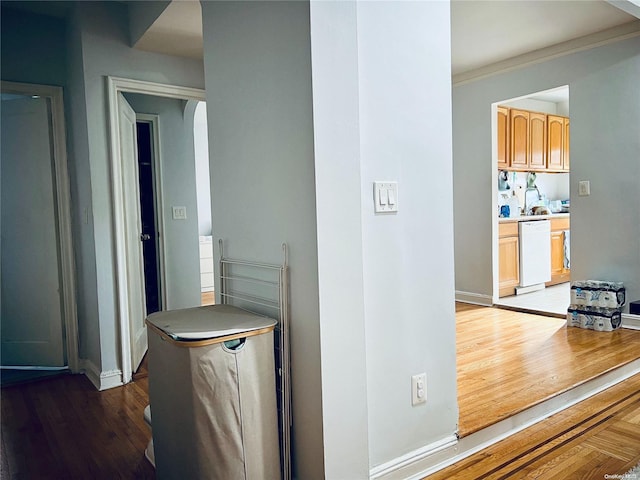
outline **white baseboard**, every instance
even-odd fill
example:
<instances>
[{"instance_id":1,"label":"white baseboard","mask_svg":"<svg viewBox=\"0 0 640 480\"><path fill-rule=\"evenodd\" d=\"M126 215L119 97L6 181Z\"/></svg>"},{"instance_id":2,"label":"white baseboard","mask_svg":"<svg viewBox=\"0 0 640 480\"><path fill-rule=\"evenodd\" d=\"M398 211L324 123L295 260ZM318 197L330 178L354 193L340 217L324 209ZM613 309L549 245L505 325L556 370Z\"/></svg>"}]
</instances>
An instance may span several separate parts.
<instances>
[{"instance_id":1,"label":"white baseboard","mask_svg":"<svg viewBox=\"0 0 640 480\"><path fill-rule=\"evenodd\" d=\"M390 461L375 467L370 470L370 480L388 480L403 479L407 478L407 468L420 463L421 461L453 446L458 442L457 436L454 434L408 453Z\"/></svg>"},{"instance_id":2,"label":"white baseboard","mask_svg":"<svg viewBox=\"0 0 640 480\"><path fill-rule=\"evenodd\" d=\"M640 372L640 360L636 360L615 370L608 372L574 388L502 421L456 441L443 441L408 454L371 470L370 479L397 480L419 480L468 457L490 446L596 394Z\"/></svg>"},{"instance_id":3,"label":"white baseboard","mask_svg":"<svg viewBox=\"0 0 640 480\"><path fill-rule=\"evenodd\" d=\"M455 290L455 300L458 302L473 304L484 306L493 306L493 300L491 295L487 295L470 292L466 292Z\"/></svg>"},{"instance_id":4,"label":"white baseboard","mask_svg":"<svg viewBox=\"0 0 640 480\"><path fill-rule=\"evenodd\" d=\"M546 288L544 283L538 283L540 284L536 284L523 287L524 286L519 286L515 287L516 293L516 295L519 295L533 292L543 290Z\"/></svg>"},{"instance_id":5,"label":"white baseboard","mask_svg":"<svg viewBox=\"0 0 640 480\"><path fill-rule=\"evenodd\" d=\"M640 315L636 315L627 313L622 313L622 327L625 328L637 330L640 330Z\"/></svg>"},{"instance_id":6,"label":"white baseboard","mask_svg":"<svg viewBox=\"0 0 640 480\"><path fill-rule=\"evenodd\" d=\"M119 369L107 371L101 371L91 360L85 359L81 359L81 369L83 372L96 388L97 390L101 391L123 385L122 380L122 373Z\"/></svg>"}]
</instances>

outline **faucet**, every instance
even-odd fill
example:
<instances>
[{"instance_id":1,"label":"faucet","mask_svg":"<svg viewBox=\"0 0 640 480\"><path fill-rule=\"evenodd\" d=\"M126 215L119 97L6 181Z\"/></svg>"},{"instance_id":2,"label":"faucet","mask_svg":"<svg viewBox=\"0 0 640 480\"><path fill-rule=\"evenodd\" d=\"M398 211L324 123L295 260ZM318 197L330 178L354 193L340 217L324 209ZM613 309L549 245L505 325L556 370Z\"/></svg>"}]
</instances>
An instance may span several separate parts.
<instances>
[{"instance_id":1,"label":"faucet","mask_svg":"<svg viewBox=\"0 0 640 480\"><path fill-rule=\"evenodd\" d=\"M537 198L538 200L542 200L542 196L537 186L533 185L534 186L528 187L526 188L524 198L524 214L526 215L530 215L530 208L528 204L528 197L527 193L531 191L536 191L537 193Z\"/></svg>"}]
</instances>

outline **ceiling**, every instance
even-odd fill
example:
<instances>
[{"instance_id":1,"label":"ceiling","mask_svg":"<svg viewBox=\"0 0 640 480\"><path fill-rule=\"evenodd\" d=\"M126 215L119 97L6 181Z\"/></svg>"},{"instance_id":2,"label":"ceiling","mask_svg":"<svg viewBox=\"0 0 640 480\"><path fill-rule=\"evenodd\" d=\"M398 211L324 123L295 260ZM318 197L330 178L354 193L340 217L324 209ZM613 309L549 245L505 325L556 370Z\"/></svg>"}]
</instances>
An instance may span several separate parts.
<instances>
[{"instance_id":1,"label":"ceiling","mask_svg":"<svg viewBox=\"0 0 640 480\"><path fill-rule=\"evenodd\" d=\"M637 18L603 0L560 0L548 1L540 0L500 1L470 0L452 0L451 5L452 45L452 76L468 72L515 57L632 22Z\"/></svg>"},{"instance_id":2,"label":"ceiling","mask_svg":"<svg viewBox=\"0 0 640 480\"><path fill-rule=\"evenodd\" d=\"M626 35L640 35L640 0L451 0L451 33L452 75L454 83L503 69L505 65L516 66L531 60L531 55L550 53L554 55ZM137 49L201 59L203 54L202 23L200 0L173 0L135 45ZM62 17L68 13L73 2L36 1L2 2L2 6L25 9L40 13ZM121 0L121 4L129 3Z\"/></svg>"},{"instance_id":3,"label":"ceiling","mask_svg":"<svg viewBox=\"0 0 640 480\"><path fill-rule=\"evenodd\" d=\"M634 0L451 0L452 68L453 78L512 58L584 37L634 22L640 23L640 2ZM174 0L136 45L140 49L196 58L202 58L202 35L200 3L196 1L178 1ZM635 14L628 13L622 8Z\"/></svg>"}]
</instances>

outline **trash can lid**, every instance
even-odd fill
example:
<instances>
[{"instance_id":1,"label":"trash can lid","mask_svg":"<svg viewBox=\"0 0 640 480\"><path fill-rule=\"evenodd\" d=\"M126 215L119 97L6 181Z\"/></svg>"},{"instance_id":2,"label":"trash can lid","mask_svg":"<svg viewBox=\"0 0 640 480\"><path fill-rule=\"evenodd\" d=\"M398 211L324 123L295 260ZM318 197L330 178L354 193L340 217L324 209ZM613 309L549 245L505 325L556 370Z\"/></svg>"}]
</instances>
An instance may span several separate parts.
<instances>
[{"instance_id":1,"label":"trash can lid","mask_svg":"<svg viewBox=\"0 0 640 480\"><path fill-rule=\"evenodd\" d=\"M278 321L271 318L255 314L230 305L209 305L211 306L197 307L177 310L156 312L147 317L146 322L154 330L158 330L170 338L177 341L198 341L215 339L214 343L225 341L230 337L236 338L242 334L263 330L272 331Z\"/></svg>"}]
</instances>

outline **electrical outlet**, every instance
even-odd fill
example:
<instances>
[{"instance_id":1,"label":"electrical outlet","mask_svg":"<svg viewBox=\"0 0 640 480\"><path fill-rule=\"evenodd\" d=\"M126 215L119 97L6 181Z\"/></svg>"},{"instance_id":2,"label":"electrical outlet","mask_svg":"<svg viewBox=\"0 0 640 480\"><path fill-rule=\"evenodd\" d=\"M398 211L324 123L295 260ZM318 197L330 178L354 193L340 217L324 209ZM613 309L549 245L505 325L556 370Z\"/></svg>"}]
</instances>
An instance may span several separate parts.
<instances>
[{"instance_id":1,"label":"electrical outlet","mask_svg":"<svg viewBox=\"0 0 640 480\"><path fill-rule=\"evenodd\" d=\"M412 405L414 406L426 402L427 396L426 373L420 373L412 376Z\"/></svg>"},{"instance_id":2,"label":"electrical outlet","mask_svg":"<svg viewBox=\"0 0 640 480\"><path fill-rule=\"evenodd\" d=\"M578 188L579 186L578 192L579 196L589 196L590 194L590 181L586 180L588 181L579 181L579 183Z\"/></svg>"}]
</instances>

